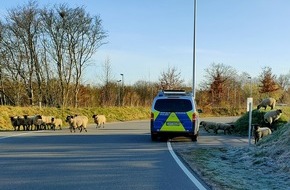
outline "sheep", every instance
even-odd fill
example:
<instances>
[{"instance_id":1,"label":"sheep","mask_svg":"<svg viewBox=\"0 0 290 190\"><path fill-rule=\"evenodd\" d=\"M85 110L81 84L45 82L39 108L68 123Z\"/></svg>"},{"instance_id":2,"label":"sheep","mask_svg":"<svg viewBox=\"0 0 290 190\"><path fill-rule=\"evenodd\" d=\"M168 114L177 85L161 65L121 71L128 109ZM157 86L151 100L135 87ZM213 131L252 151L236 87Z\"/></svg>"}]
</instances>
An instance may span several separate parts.
<instances>
[{"instance_id":1,"label":"sheep","mask_svg":"<svg viewBox=\"0 0 290 190\"><path fill-rule=\"evenodd\" d=\"M23 115L25 116L23 116L24 118L24 124L26 128L26 130L32 130L34 116Z\"/></svg>"},{"instance_id":2,"label":"sheep","mask_svg":"<svg viewBox=\"0 0 290 190\"><path fill-rule=\"evenodd\" d=\"M217 132L219 130L223 130L224 132L225 135L227 131L228 134L231 134L234 127L234 125L226 123L217 123Z\"/></svg>"},{"instance_id":3,"label":"sheep","mask_svg":"<svg viewBox=\"0 0 290 190\"><path fill-rule=\"evenodd\" d=\"M200 124L200 125L204 127L204 128L209 134L210 131L208 130L212 129L215 134L217 134L218 127L216 122L201 121Z\"/></svg>"},{"instance_id":4,"label":"sheep","mask_svg":"<svg viewBox=\"0 0 290 190\"><path fill-rule=\"evenodd\" d=\"M53 130L55 130L56 127L59 127L60 130L62 130L62 124L63 126L62 120L57 118L58 119L54 118L51 118L51 121Z\"/></svg>"},{"instance_id":5,"label":"sheep","mask_svg":"<svg viewBox=\"0 0 290 190\"><path fill-rule=\"evenodd\" d=\"M106 124L106 119L105 115L97 115L99 114L95 115L95 114L91 117L94 118L94 122L97 124L96 128L100 128L102 124L103 128L104 128L105 122Z\"/></svg>"},{"instance_id":6,"label":"sheep","mask_svg":"<svg viewBox=\"0 0 290 190\"><path fill-rule=\"evenodd\" d=\"M271 134L272 134L272 132L270 128L266 127L261 127L258 125L253 125L254 127L253 135L255 140L255 144L263 137L267 136Z\"/></svg>"},{"instance_id":7,"label":"sheep","mask_svg":"<svg viewBox=\"0 0 290 190\"><path fill-rule=\"evenodd\" d=\"M264 121L267 123L269 123L270 128L274 122L280 118L282 114L282 110L280 109L276 109L278 110L272 110L266 113L265 113L264 117Z\"/></svg>"},{"instance_id":8,"label":"sheep","mask_svg":"<svg viewBox=\"0 0 290 190\"><path fill-rule=\"evenodd\" d=\"M43 122L42 117L41 115L35 115L33 118L33 125L35 126L35 130L40 130L41 128L41 126L45 126L47 124Z\"/></svg>"},{"instance_id":9,"label":"sheep","mask_svg":"<svg viewBox=\"0 0 290 190\"><path fill-rule=\"evenodd\" d=\"M27 129L26 128L24 121L24 117L16 116L11 116L10 118L12 126L13 126L15 132L17 130L19 131L21 126L23 126L23 130Z\"/></svg>"},{"instance_id":10,"label":"sheep","mask_svg":"<svg viewBox=\"0 0 290 190\"><path fill-rule=\"evenodd\" d=\"M54 116L47 116L41 115L42 120L44 125L43 125L45 130L46 128L51 129L53 128L52 123L52 118L54 118Z\"/></svg>"},{"instance_id":11,"label":"sheep","mask_svg":"<svg viewBox=\"0 0 290 190\"><path fill-rule=\"evenodd\" d=\"M21 129L20 128L20 124L18 118L18 116L10 116L11 123L14 129L14 131Z\"/></svg>"},{"instance_id":12,"label":"sheep","mask_svg":"<svg viewBox=\"0 0 290 190\"><path fill-rule=\"evenodd\" d=\"M81 129L80 130L81 133L83 128L87 133L87 129L86 129L88 122L88 117L84 116L75 116L69 115L67 116L65 121L69 123L70 127L70 130L72 133L72 129L75 133L75 129L77 128Z\"/></svg>"},{"instance_id":13,"label":"sheep","mask_svg":"<svg viewBox=\"0 0 290 190\"><path fill-rule=\"evenodd\" d=\"M265 108L265 111L268 105L271 109L272 110L274 109L276 104L276 100L273 98L267 98L263 99L257 107L258 111L261 107L263 107Z\"/></svg>"}]
</instances>

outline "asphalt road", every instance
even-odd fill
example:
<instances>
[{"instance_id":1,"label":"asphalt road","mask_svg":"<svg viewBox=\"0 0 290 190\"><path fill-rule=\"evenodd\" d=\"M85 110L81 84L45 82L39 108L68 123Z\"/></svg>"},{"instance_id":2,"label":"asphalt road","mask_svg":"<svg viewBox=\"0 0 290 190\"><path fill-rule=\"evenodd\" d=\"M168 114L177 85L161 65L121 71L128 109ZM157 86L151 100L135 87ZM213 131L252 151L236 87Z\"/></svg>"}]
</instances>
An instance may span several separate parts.
<instances>
[{"instance_id":1,"label":"asphalt road","mask_svg":"<svg viewBox=\"0 0 290 190\"><path fill-rule=\"evenodd\" d=\"M200 134L197 142L192 142L188 139L182 138L177 138L172 140L173 146L175 148L181 147L182 148L193 147L197 147L207 146L205 147L213 146L217 147L226 146L247 146L249 141L247 137L242 137L231 135L225 135L224 136L223 131L218 131L217 135L211 132L210 130L210 133L206 132L201 126L199 135ZM200 118L200 121L210 121L224 123L231 123L236 121L239 117L210 117L206 118Z\"/></svg>"},{"instance_id":2,"label":"asphalt road","mask_svg":"<svg viewBox=\"0 0 290 190\"><path fill-rule=\"evenodd\" d=\"M151 142L149 130L149 121L142 122L110 123L103 129L96 129L95 126L88 126L88 133L82 132L70 133L68 129L52 131L26 132L21 131L11 132L0 132L0 190L12 189L31 190L42 189L68 189L72 190L91 189L157 189L179 190L184 189L197 189L173 158L168 149L166 142ZM185 138L185 143L188 143Z\"/></svg>"},{"instance_id":3,"label":"asphalt road","mask_svg":"<svg viewBox=\"0 0 290 190\"><path fill-rule=\"evenodd\" d=\"M215 147L234 146L247 146L249 145L249 141L248 137L244 137L232 135L224 135L222 130L217 133L219 134L215 134L211 131L210 133L206 132L201 126L199 136L197 142L191 142L190 139L182 138L176 138L172 140L171 141L172 146L175 151L185 149L197 148L202 147ZM200 121L209 121L225 123L231 123L237 120L240 117L210 117L206 118L200 118ZM254 143L253 138L251 138L251 143Z\"/></svg>"}]
</instances>

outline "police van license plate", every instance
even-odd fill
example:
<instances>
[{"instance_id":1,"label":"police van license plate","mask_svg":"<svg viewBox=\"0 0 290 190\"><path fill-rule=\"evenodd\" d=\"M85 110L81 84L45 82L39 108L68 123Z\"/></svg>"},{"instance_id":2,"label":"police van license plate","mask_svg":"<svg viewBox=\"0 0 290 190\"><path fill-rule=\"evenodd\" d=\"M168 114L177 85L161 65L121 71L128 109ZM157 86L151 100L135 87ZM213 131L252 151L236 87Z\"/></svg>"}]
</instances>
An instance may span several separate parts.
<instances>
[{"instance_id":1,"label":"police van license plate","mask_svg":"<svg viewBox=\"0 0 290 190\"><path fill-rule=\"evenodd\" d=\"M179 126L180 124L180 122L166 122L166 125L169 126Z\"/></svg>"}]
</instances>

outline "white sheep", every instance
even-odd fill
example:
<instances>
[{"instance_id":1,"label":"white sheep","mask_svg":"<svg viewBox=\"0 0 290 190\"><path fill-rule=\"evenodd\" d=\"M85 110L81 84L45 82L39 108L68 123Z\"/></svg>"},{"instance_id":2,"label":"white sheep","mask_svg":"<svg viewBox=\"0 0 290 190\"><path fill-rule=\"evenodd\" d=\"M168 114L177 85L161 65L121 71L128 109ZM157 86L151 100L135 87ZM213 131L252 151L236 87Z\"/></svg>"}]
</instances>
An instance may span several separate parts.
<instances>
[{"instance_id":1,"label":"white sheep","mask_svg":"<svg viewBox=\"0 0 290 190\"><path fill-rule=\"evenodd\" d=\"M56 118L53 116L49 116L41 115L42 120L44 125L43 125L45 130L46 129L49 128L47 129L52 129L53 128L52 123L52 118Z\"/></svg>"},{"instance_id":2,"label":"white sheep","mask_svg":"<svg viewBox=\"0 0 290 190\"><path fill-rule=\"evenodd\" d=\"M272 132L270 128L266 127L261 127L258 125L254 125L254 129L253 133L254 133L253 135L255 140L255 144L263 137L267 136L271 134L272 134Z\"/></svg>"},{"instance_id":3,"label":"white sheep","mask_svg":"<svg viewBox=\"0 0 290 190\"><path fill-rule=\"evenodd\" d=\"M274 122L280 118L282 114L282 110L280 109L276 109L278 110L274 110L268 111L267 114L266 112L264 116L264 120L267 124L268 122L270 127Z\"/></svg>"},{"instance_id":4,"label":"white sheep","mask_svg":"<svg viewBox=\"0 0 290 190\"><path fill-rule=\"evenodd\" d=\"M91 117L94 118L94 122L97 124L96 128L100 128L102 124L103 128L104 128L105 122L106 124L106 119L105 115L101 115L95 114Z\"/></svg>"},{"instance_id":5,"label":"white sheep","mask_svg":"<svg viewBox=\"0 0 290 190\"><path fill-rule=\"evenodd\" d=\"M33 125L35 126L35 130L40 130L42 127L43 126L47 125L43 122L42 117L41 115L35 115L33 118Z\"/></svg>"},{"instance_id":6,"label":"white sheep","mask_svg":"<svg viewBox=\"0 0 290 190\"><path fill-rule=\"evenodd\" d=\"M87 133L87 129L86 129L88 122L88 117L84 116L72 116L70 115L66 117L66 122L68 122L70 126L70 131L74 130L75 133L75 129L77 128L81 129L80 130L81 133L83 128Z\"/></svg>"},{"instance_id":7,"label":"white sheep","mask_svg":"<svg viewBox=\"0 0 290 190\"><path fill-rule=\"evenodd\" d=\"M51 121L53 130L55 130L56 127L59 127L60 130L62 130L62 127L63 123L61 119L57 118L52 118Z\"/></svg>"},{"instance_id":8,"label":"white sheep","mask_svg":"<svg viewBox=\"0 0 290 190\"><path fill-rule=\"evenodd\" d=\"M217 132L219 130L223 130L225 135L227 133L230 134L231 134L234 128L234 125L226 123L217 123Z\"/></svg>"},{"instance_id":9,"label":"white sheep","mask_svg":"<svg viewBox=\"0 0 290 190\"><path fill-rule=\"evenodd\" d=\"M209 131L210 129L213 130L214 133L217 134L218 127L216 122L202 121L201 120L200 125L204 127L204 128L207 132L211 132Z\"/></svg>"},{"instance_id":10,"label":"white sheep","mask_svg":"<svg viewBox=\"0 0 290 190\"><path fill-rule=\"evenodd\" d=\"M267 98L263 99L257 107L258 110L262 107L266 108L265 109L266 111L267 106L271 107L271 111L272 110L274 109L276 104L276 100L273 98Z\"/></svg>"}]
</instances>

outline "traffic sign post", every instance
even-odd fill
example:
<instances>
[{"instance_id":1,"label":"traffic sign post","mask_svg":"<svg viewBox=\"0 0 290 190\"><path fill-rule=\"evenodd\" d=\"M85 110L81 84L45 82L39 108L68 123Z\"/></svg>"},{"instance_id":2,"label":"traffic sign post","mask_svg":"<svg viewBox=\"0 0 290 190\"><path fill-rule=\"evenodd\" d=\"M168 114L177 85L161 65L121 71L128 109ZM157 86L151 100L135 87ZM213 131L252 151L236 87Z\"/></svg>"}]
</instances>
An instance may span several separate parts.
<instances>
[{"instance_id":1,"label":"traffic sign post","mask_svg":"<svg viewBox=\"0 0 290 190\"><path fill-rule=\"evenodd\" d=\"M250 148L251 142L251 135L252 129L251 131L252 127L251 128L252 124L252 112L253 98L247 98L247 110L249 113L249 119L248 134L249 146Z\"/></svg>"}]
</instances>

